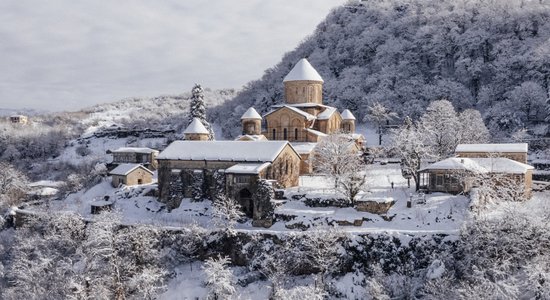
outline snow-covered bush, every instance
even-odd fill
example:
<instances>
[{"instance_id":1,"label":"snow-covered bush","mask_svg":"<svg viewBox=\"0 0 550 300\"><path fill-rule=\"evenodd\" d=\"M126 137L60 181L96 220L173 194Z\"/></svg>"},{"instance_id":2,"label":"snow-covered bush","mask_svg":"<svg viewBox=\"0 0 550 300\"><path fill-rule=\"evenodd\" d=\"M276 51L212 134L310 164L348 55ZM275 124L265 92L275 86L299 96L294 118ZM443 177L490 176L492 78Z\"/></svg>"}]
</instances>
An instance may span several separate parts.
<instances>
[{"instance_id":1,"label":"snow-covered bush","mask_svg":"<svg viewBox=\"0 0 550 300\"><path fill-rule=\"evenodd\" d=\"M236 292L235 285L235 278L231 271L228 267L231 262L230 258L226 257L220 257L216 258L210 258L206 260L203 267L203 271L205 272L205 280L204 284L209 288L209 292L208 299L226 299Z\"/></svg>"},{"instance_id":2,"label":"snow-covered bush","mask_svg":"<svg viewBox=\"0 0 550 300\"><path fill-rule=\"evenodd\" d=\"M9 206L17 205L24 197L27 190L28 180L26 176L23 173L16 169L10 164L4 162L0 162L0 213Z\"/></svg>"},{"instance_id":3,"label":"snow-covered bush","mask_svg":"<svg viewBox=\"0 0 550 300\"><path fill-rule=\"evenodd\" d=\"M224 229L232 232L234 228L238 221L244 217L245 215L240 206L235 200L227 196L223 196L216 200L212 202L212 224L219 229Z\"/></svg>"}]
</instances>

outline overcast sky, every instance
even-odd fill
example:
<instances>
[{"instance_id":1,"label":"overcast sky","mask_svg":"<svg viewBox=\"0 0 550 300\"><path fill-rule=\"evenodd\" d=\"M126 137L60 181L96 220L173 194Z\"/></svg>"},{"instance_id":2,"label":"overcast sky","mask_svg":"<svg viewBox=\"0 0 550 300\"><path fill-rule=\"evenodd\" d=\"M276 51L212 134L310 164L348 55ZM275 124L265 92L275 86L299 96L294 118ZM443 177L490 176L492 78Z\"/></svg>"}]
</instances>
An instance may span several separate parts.
<instances>
[{"instance_id":1,"label":"overcast sky","mask_svg":"<svg viewBox=\"0 0 550 300\"><path fill-rule=\"evenodd\" d=\"M1 0L0 5L0 108L30 108L52 110L71 110L133 96L155 96L165 94L176 94L189 91L195 82L211 88L240 88L250 80L258 79L266 69L278 63L284 53L294 49L302 39L311 34L332 8L345 2L344 0L216 0L174 0L170 1L122 0L93 0L88 1L68 0L31 1L25 0Z\"/></svg>"}]
</instances>

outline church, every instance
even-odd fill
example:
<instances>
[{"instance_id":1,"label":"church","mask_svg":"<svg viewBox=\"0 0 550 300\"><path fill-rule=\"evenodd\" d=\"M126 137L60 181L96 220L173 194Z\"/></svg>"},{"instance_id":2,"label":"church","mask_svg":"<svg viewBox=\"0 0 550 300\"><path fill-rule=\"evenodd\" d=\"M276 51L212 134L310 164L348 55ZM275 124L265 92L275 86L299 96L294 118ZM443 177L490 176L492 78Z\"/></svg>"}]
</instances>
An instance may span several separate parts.
<instances>
[{"instance_id":1,"label":"church","mask_svg":"<svg viewBox=\"0 0 550 300\"><path fill-rule=\"evenodd\" d=\"M363 147L364 139L362 135L355 133L355 118L351 111L346 109L340 113L335 107L328 106L323 104L323 79L306 58L302 58L286 76L283 81L284 89L285 104L275 105L263 117L252 107L247 110L241 118L243 134L236 139L242 141L277 140L288 140L302 157L301 174L311 173L313 169L310 159L316 144L325 136L336 133L345 133L355 142L359 151Z\"/></svg>"},{"instance_id":2,"label":"church","mask_svg":"<svg viewBox=\"0 0 550 300\"><path fill-rule=\"evenodd\" d=\"M173 142L155 158L158 160L158 176L159 198L170 210L179 207L182 198L211 198L221 188L227 196L237 200L247 215L253 219L253 226L271 226L271 219L266 219L263 206L253 201L259 180L265 180L271 183L274 187L287 188L299 185L299 175L312 173L313 169L311 162L315 147L322 138L333 133L341 133L349 136L351 145L360 150L364 141L362 135L355 134L355 118L349 110L345 110L341 113L335 108L322 104L323 79L306 59L301 59L283 80L285 87L285 104L273 106L263 117L251 106L241 117L243 134L234 141L209 141L209 133L199 119L195 118L184 131L185 140Z\"/></svg>"}]
</instances>

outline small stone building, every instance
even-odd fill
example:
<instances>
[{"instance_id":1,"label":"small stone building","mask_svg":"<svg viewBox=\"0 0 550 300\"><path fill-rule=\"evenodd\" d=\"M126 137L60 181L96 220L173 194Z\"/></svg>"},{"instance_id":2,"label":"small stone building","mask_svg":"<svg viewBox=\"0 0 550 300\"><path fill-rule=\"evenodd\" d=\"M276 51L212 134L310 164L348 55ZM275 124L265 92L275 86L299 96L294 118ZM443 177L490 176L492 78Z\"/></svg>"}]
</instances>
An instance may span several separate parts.
<instances>
[{"instance_id":1,"label":"small stone building","mask_svg":"<svg viewBox=\"0 0 550 300\"><path fill-rule=\"evenodd\" d=\"M121 164L140 164L152 170L156 170L157 166L156 158L160 151L144 147L122 147L115 150L110 151L113 157L113 160L111 164L112 169Z\"/></svg>"},{"instance_id":2,"label":"small stone building","mask_svg":"<svg viewBox=\"0 0 550 300\"><path fill-rule=\"evenodd\" d=\"M243 210L248 217L252 218L260 213L257 210L257 205L254 205L252 196L256 189L255 185L259 179L264 179L268 177L268 169L271 165L271 163L268 162L264 163L240 163L228 168L224 171L226 178L226 193L233 199L237 199Z\"/></svg>"},{"instance_id":3,"label":"small stone building","mask_svg":"<svg viewBox=\"0 0 550 300\"><path fill-rule=\"evenodd\" d=\"M216 177L220 172L225 174L225 184L224 188L227 194L242 203L249 214L251 210L247 203L254 192L257 179L273 180L282 187L288 187L297 186L299 182L300 156L288 141L258 141L254 142L242 141L175 141L157 156L159 163L158 177L160 201L167 204L170 209L177 208L180 204L182 198L192 198L194 185L200 179L205 194L212 197L216 189Z\"/></svg>"},{"instance_id":4,"label":"small stone building","mask_svg":"<svg viewBox=\"0 0 550 300\"><path fill-rule=\"evenodd\" d=\"M17 124L26 125L28 122L28 117L23 115L13 115L9 117L10 122L13 124Z\"/></svg>"},{"instance_id":5,"label":"small stone building","mask_svg":"<svg viewBox=\"0 0 550 300\"><path fill-rule=\"evenodd\" d=\"M140 164L120 164L108 174L112 176L112 186L117 187L121 185L138 185L152 183L153 176L153 172L147 168Z\"/></svg>"},{"instance_id":6,"label":"small stone building","mask_svg":"<svg viewBox=\"0 0 550 300\"><path fill-rule=\"evenodd\" d=\"M457 194L457 193L468 192L474 187L480 183L476 181L476 175L481 174L487 174L500 175L506 178L521 182L524 186L525 195L528 199L531 194L533 167L504 157L488 158L450 158L428 165L420 170L420 186L425 188L431 192L441 192Z\"/></svg>"},{"instance_id":7,"label":"small stone building","mask_svg":"<svg viewBox=\"0 0 550 300\"><path fill-rule=\"evenodd\" d=\"M459 144L456 148L455 152L458 157L476 158L491 157L502 157L517 161L521 163L527 163L528 143L505 143L503 144Z\"/></svg>"}]
</instances>

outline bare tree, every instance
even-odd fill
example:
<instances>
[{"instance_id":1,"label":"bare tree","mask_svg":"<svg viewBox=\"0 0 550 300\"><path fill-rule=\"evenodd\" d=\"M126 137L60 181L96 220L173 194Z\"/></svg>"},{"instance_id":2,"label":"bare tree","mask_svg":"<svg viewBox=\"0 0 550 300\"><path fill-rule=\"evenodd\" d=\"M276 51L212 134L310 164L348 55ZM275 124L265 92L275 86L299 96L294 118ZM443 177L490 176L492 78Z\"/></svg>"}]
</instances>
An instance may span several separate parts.
<instances>
[{"instance_id":1,"label":"bare tree","mask_svg":"<svg viewBox=\"0 0 550 300\"><path fill-rule=\"evenodd\" d=\"M230 257L220 257L216 258L210 258L206 260L203 269L205 273L205 284L210 290L207 299L225 299L236 293L234 276L228 267L231 262Z\"/></svg>"},{"instance_id":2,"label":"bare tree","mask_svg":"<svg viewBox=\"0 0 550 300\"><path fill-rule=\"evenodd\" d=\"M379 146L382 142L383 129L382 128L383 124L397 117L397 113L391 111L382 104L378 102L374 102L371 106L368 106L367 111L367 119L371 120L375 122L377 126L377 132L379 135Z\"/></svg>"},{"instance_id":3,"label":"bare tree","mask_svg":"<svg viewBox=\"0 0 550 300\"><path fill-rule=\"evenodd\" d=\"M405 177L409 176L413 178L416 184L416 190L418 190L420 186L420 181L419 172L422 160L431 156L431 151L430 146L425 143L425 140L415 125L409 117L405 117L404 125L394 131L392 145L393 149L401 159L402 172Z\"/></svg>"},{"instance_id":4,"label":"bare tree","mask_svg":"<svg viewBox=\"0 0 550 300\"><path fill-rule=\"evenodd\" d=\"M319 270L320 287L324 290L326 276L336 270L341 259L341 243L346 237L345 233L334 227L321 227L313 230L303 237L304 252L309 263L315 268Z\"/></svg>"},{"instance_id":5,"label":"bare tree","mask_svg":"<svg viewBox=\"0 0 550 300\"><path fill-rule=\"evenodd\" d=\"M330 176L334 181L334 187L337 188L341 177L350 172L350 168L353 169L357 164L360 159L360 157L354 141L344 134L332 134L322 139L316 147L314 155L315 165L315 170L316 172Z\"/></svg>"},{"instance_id":6,"label":"bare tree","mask_svg":"<svg viewBox=\"0 0 550 300\"><path fill-rule=\"evenodd\" d=\"M347 172L340 177L338 188L339 191L346 196L352 206L354 205L358 194L365 189L367 183L367 179L366 166L361 158L358 157L349 163Z\"/></svg>"},{"instance_id":7,"label":"bare tree","mask_svg":"<svg viewBox=\"0 0 550 300\"><path fill-rule=\"evenodd\" d=\"M220 196L217 200L213 201L212 206L212 221L215 227L220 228L224 228L231 232L232 232L238 220L244 217L245 215L240 206L236 201L226 196Z\"/></svg>"},{"instance_id":8,"label":"bare tree","mask_svg":"<svg viewBox=\"0 0 550 300\"><path fill-rule=\"evenodd\" d=\"M102 213L88 226L88 236L83 245L83 254L86 258L85 274L90 278L86 283L89 287L90 297L116 299L125 299L131 294L135 294L144 299L153 299L163 287L161 283L166 272L159 267L158 232L155 228L147 226L141 226L125 227L120 224L121 217L115 213Z\"/></svg>"}]
</instances>

